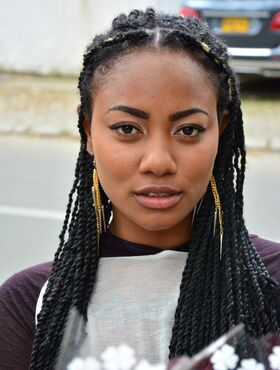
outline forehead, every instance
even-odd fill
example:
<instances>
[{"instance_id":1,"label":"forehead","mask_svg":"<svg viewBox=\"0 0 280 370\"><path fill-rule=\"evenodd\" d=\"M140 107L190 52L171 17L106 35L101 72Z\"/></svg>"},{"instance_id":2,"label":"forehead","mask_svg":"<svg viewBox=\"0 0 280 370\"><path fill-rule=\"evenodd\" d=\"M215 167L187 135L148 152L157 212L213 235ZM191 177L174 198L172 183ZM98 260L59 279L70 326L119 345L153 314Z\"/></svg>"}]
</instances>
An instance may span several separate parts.
<instances>
[{"instance_id":1,"label":"forehead","mask_svg":"<svg viewBox=\"0 0 280 370\"><path fill-rule=\"evenodd\" d=\"M167 100L174 99L178 101L187 99L196 100L206 100L216 105L217 101L217 92L212 79L202 66L192 54L184 51L175 51L168 49L153 49L151 50L138 50L122 56L110 63L110 67L106 68L106 72L101 76L94 77L93 85L95 85L93 97L94 102L100 95L103 99L114 100L118 99L125 100L145 99L148 100L159 98L163 103Z\"/></svg>"}]
</instances>

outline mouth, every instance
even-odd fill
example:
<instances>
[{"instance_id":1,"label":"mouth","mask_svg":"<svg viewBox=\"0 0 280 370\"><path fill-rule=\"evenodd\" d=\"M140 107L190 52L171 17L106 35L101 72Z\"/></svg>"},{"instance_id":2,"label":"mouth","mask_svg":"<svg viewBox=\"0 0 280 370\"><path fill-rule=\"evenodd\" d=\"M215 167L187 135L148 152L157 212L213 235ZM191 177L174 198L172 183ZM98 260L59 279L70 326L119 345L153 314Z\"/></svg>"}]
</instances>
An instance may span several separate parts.
<instances>
[{"instance_id":1,"label":"mouth","mask_svg":"<svg viewBox=\"0 0 280 370\"><path fill-rule=\"evenodd\" d=\"M167 209L172 207L176 205L179 201L183 193L171 187L165 186L151 186L149 187L143 188L134 193L134 197L139 204L147 208L156 209Z\"/></svg>"}]
</instances>

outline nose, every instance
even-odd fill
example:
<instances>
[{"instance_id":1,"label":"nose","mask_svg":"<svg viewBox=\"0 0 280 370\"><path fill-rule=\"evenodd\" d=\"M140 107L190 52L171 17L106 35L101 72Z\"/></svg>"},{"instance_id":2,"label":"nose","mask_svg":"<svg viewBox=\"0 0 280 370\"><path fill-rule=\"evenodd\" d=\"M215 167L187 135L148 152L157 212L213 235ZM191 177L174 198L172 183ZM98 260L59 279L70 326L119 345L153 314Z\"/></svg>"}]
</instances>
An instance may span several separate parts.
<instances>
[{"instance_id":1,"label":"nose","mask_svg":"<svg viewBox=\"0 0 280 370\"><path fill-rule=\"evenodd\" d=\"M144 153L141 160L139 168L140 173L150 173L156 176L162 176L168 174L175 174L177 170L177 167L175 159L171 152L170 143L164 141L157 138L149 142L149 144L144 146Z\"/></svg>"}]
</instances>

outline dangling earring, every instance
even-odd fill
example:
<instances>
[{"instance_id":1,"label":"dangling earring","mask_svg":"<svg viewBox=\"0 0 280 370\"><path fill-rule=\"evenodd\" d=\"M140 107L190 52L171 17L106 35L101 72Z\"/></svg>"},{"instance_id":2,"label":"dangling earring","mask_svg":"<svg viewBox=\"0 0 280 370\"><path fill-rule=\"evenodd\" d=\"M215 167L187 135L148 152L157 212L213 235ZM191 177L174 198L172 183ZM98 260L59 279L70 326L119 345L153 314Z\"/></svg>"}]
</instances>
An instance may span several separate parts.
<instances>
[{"instance_id":1,"label":"dangling earring","mask_svg":"<svg viewBox=\"0 0 280 370\"><path fill-rule=\"evenodd\" d=\"M200 200L194 208L192 218L192 225L193 225L195 217L199 212L205 196L205 192L204 194Z\"/></svg>"},{"instance_id":2,"label":"dangling earring","mask_svg":"<svg viewBox=\"0 0 280 370\"><path fill-rule=\"evenodd\" d=\"M106 223L105 218L104 207L101 202L101 197L99 187L99 182L97 170L94 167L93 171L93 179L92 194L94 203L93 203L95 210L96 219L97 237L97 248L98 250L97 253L99 257L99 253L100 235L104 232L106 232ZM95 167L95 161L93 161L94 166Z\"/></svg>"},{"instance_id":3,"label":"dangling earring","mask_svg":"<svg viewBox=\"0 0 280 370\"><path fill-rule=\"evenodd\" d=\"M217 216L218 218L220 233L220 260L222 259L223 245L223 228L222 211L220 199L217 188L216 182L214 177L212 174L210 181L212 192L214 198L215 206L214 216L213 235L213 239L214 237L216 232Z\"/></svg>"}]
</instances>

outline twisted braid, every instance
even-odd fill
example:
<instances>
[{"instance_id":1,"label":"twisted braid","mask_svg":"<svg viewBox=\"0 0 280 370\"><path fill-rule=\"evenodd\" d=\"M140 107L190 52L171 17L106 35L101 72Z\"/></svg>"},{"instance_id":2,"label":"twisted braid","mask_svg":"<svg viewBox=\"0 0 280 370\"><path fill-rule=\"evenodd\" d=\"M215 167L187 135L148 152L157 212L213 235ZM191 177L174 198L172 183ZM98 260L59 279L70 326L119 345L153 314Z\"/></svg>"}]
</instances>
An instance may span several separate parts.
<instances>
[{"instance_id":1,"label":"twisted braid","mask_svg":"<svg viewBox=\"0 0 280 370\"><path fill-rule=\"evenodd\" d=\"M97 250L96 218L92 204L91 188L92 184L92 160L86 149L86 137L83 125L86 119L90 119L94 103L92 99L93 91L98 88L107 72L122 56L137 50L167 48L174 50L183 50L194 58L203 68L219 93L217 107L218 118L225 108L229 110L230 120L220 139L218 151L213 172L216 180L223 211L224 233L224 241L222 262L219 255L219 235L213 236L212 229L214 206L211 188L207 189L201 208L194 221L187 262L182 275L180 290L169 349L169 358L183 354L192 355L237 324L243 322L247 331L255 337L271 331L280 332L280 295L279 286L271 278L250 239L243 218L243 189L246 160L242 115L240 104L238 83L228 63L228 57L225 45L210 32L206 23L193 17L183 17L160 14L149 8L145 12L135 9L127 15L121 14L113 20L111 29L106 33L95 37L85 52L83 66L78 83L81 101L78 126L81 138L81 145L75 171L75 180L70 193L59 244L38 320L38 324L34 340L30 369L53 369L55 364L63 334L66 320L71 307L76 307L87 320L87 309L96 278L98 265ZM101 189L102 200L105 206L107 224L112 210L105 192Z\"/></svg>"}]
</instances>

